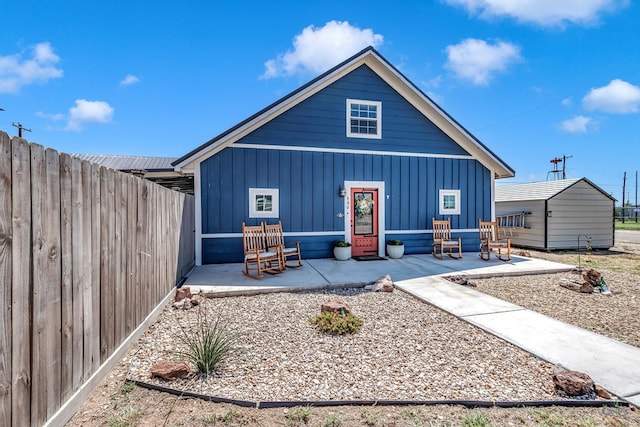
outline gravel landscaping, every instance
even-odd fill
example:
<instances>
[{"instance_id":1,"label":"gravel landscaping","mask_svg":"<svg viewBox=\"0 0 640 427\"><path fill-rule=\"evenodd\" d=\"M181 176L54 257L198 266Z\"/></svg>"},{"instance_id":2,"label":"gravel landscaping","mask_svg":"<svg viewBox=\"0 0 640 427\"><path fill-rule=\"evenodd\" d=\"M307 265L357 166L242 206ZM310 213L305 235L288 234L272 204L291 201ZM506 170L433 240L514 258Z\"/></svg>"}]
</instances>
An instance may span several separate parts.
<instances>
[{"instance_id":1,"label":"gravel landscaping","mask_svg":"<svg viewBox=\"0 0 640 427\"><path fill-rule=\"evenodd\" d=\"M630 408L561 408L466 409L460 406L307 407L270 409L243 408L233 405L184 398L126 385L127 378L203 394L251 401L373 399L410 399L547 400L556 399L551 378L551 365L459 319L397 290L391 293L374 293L352 289L335 292L278 293L247 297L232 297L207 300L206 306L230 322L231 328L243 334L241 345L244 351L221 364L208 379L194 374L184 380L168 381L150 378L150 366L158 360L177 360L176 351L181 345L179 324L188 327L196 323L198 308L185 311L168 307L84 404L68 425L72 427L102 425L255 425L268 426L299 425L383 426L518 425L640 426L640 411ZM558 286L561 279L578 280L576 275L565 273L475 280L475 289L558 319L640 347L640 276L630 273L638 264L637 255L606 256L606 261L627 268L628 272L599 269L614 295L582 294ZM321 304L334 297L344 300L364 323L359 333L351 336L332 336L319 333L308 320L319 313ZM479 417L485 420L485 424L469 423Z\"/></svg>"},{"instance_id":2,"label":"gravel landscaping","mask_svg":"<svg viewBox=\"0 0 640 427\"><path fill-rule=\"evenodd\" d=\"M580 281L580 275L573 273L563 273L473 280L479 291L557 319L635 346L640 348L640 276L631 273L602 270L602 275L613 295L603 295L598 292L587 294L572 291L560 286L561 279Z\"/></svg>"},{"instance_id":3,"label":"gravel landscaping","mask_svg":"<svg viewBox=\"0 0 640 427\"><path fill-rule=\"evenodd\" d=\"M469 324L397 290L391 293L372 293L357 288L334 293L279 293L248 297L235 297L207 300L206 308L229 320L232 329L244 334L241 343L244 353L221 364L215 375L172 381L171 387L216 396L256 401L301 400L402 400L461 399L486 400L535 400L556 398L551 380L551 365ZM176 359L175 351L178 343L179 324L186 326L196 324L199 309L176 310L169 307L140 341L137 350L125 362L129 363L129 378L166 385L166 380L150 378L150 366L157 361ZM326 335L315 330L309 319L318 314L322 303L337 297L346 302L364 323L359 333L345 336Z\"/></svg>"}]
</instances>

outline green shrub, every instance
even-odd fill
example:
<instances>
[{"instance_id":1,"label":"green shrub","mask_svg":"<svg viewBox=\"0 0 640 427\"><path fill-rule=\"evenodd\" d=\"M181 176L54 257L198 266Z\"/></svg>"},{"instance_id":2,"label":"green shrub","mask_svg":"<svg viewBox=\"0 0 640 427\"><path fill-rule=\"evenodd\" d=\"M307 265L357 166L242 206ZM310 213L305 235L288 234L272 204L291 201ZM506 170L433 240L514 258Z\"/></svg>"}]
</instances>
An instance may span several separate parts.
<instances>
[{"instance_id":1,"label":"green shrub","mask_svg":"<svg viewBox=\"0 0 640 427\"><path fill-rule=\"evenodd\" d=\"M197 322L192 331L187 330L183 325L179 325L182 333L179 338L187 347L187 351L179 351L178 354L196 365L197 369L202 373L209 375L218 363L231 355L240 351L238 344L240 334L231 331L228 326L228 322L223 322L220 317L212 318L208 314L206 310L202 309L199 313Z\"/></svg>"},{"instance_id":2,"label":"green shrub","mask_svg":"<svg viewBox=\"0 0 640 427\"><path fill-rule=\"evenodd\" d=\"M357 333L362 325L363 321L351 313L345 315L335 312L328 312L328 311L318 315L314 319L310 319L312 324L316 325L317 329L323 332L338 335Z\"/></svg>"}]
</instances>

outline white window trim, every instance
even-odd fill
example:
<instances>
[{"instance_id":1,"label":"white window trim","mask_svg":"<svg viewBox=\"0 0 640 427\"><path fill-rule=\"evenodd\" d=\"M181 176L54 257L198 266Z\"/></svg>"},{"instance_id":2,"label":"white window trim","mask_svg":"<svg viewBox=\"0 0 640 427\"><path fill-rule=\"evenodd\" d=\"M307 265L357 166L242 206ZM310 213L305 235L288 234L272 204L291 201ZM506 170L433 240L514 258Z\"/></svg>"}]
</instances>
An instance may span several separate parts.
<instances>
[{"instance_id":1,"label":"white window trim","mask_svg":"<svg viewBox=\"0 0 640 427\"><path fill-rule=\"evenodd\" d=\"M347 99L346 104L346 136L349 138L382 139L382 102L378 101L371 101L352 99ZM377 134L368 134L352 133L351 131L350 116L351 104L355 104L372 105L377 107Z\"/></svg>"},{"instance_id":2,"label":"white window trim","mask_svg":"<svg viewBox=\"0 0 640 427\"><path fill-rule=\"evenodd\" d=\"M249 218L279 218L279 189L267 188L249 188ZM256 211L256 196L261 196L263 195L267 195L272 197L272 211Z\"/></svg>"},{"instance_id":3,"label":"white window trim","mask_svg":"<svg viewBox=\"0 0 640 427\"><path fill-rule=\"evenodd\" d=\"M450 190L441 189L439 192L439 215L460 215L461 211L461 207L460 190ZM455 207L452 209L446 209L444 201L445 196L455 196Z\"/></svg>"}]
</instances>

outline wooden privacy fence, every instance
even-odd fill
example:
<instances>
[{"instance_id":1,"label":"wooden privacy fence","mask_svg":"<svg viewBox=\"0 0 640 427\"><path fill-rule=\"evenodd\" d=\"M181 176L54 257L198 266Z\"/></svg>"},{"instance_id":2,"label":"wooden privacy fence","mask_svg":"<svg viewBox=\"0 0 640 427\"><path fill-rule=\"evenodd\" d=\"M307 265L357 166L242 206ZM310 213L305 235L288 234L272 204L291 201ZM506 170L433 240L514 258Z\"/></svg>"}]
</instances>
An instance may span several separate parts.
<instances>
[{"instance_id":1,"label":"wooden privacy fence","mask_svg":"<svg viewBox=\"0 0 640 427\"><path fill-rule=\"evenodd\" d=\"M148 181L89 163L0 132L0 350L0 425L43 425L84 384L158 305L194 264L194 197L164 188Z\"/></svg>"}]
</instances>

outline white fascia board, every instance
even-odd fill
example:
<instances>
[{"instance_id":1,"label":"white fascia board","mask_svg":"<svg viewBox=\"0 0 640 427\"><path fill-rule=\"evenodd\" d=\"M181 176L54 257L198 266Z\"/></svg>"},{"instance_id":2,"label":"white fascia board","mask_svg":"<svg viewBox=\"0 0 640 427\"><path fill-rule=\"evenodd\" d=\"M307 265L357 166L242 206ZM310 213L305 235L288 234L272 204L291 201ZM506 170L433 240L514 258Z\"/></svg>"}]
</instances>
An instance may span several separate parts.
<instances>
[{"instance_id":1,"label":"white fascia board","mask_svg":"<svg viewBox=\"0 0 640 427\"><path fill-rule=\"evenodd\" d=\"M271 108L218 140L214 143L181 162L175 166L175 171L181 171L186 168L193 169L203 161L217 153L260 127L274 118L285 112L350 72L364 63L361 58L347 64L301 91L294 94L282 102L275 105Z\"/></svg>"},{"instance_id":2,"label":"white fascia board","mask_svg":"<svg viewBox=\"0 0 640 427\"><path fill-rule=\"evenodd\" d=\"M454 121L441 109L422 93L414 89L414 85L395 70L385 65L383 61L376 55L372 53L364 62L374 70L387 83L431 121L469 153L489 169L495 171L498 178L505 178L514 176L506 165L483 147L474 141L476 140L467 131Z\"/></svg>"}]
</instances>

